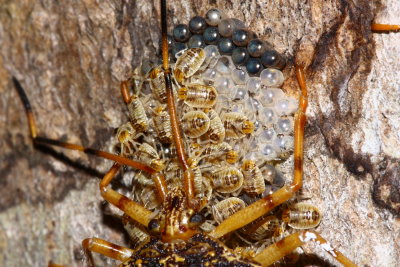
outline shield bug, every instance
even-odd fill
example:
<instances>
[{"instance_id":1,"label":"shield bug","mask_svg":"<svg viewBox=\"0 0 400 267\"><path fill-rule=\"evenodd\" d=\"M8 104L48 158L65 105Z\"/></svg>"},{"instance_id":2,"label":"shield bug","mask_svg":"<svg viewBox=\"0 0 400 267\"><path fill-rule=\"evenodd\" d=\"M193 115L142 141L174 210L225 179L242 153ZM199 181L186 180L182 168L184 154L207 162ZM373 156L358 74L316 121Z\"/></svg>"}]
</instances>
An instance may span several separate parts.
<instances>
[{"instance_id":1,"label":"shield bug","mask_svg":"<svg viewBox=\"0 0 400 267\"><path fill-rule=\"evenodd\" d=\"M341 232L340 228L341 229L344 229L344 227L333 226L333 229L335 229L335 233ZM336 224L341 221L343 221L339 218L335 218L335 220L333 220L332 224ZM346 240L343 240L343 242L337 242L338 245L338 243L343 244L344 247L347 242ZM344 211L340 213L346 218L348 217ZM330 183L330 190L335 190L333 186L331 186L331 185L335 183ZM237 17L242 18L239 12L239 15L235 14L234 16ZM317 74L321 74L321 71L320 70L314 77L319 76L321 76ZM337 175L332 175L331 174L332 178L337 179L336 176ZM318 90L311 90L312 92L316 92ZM290 44L286 47L293 47ZM60 249L61 250L62 245L59 245ZM245 21L247 21L247 18L244 18ZM309 36L306 34L302 35L305 36ZM330 85L333 80L329 82ZM337 152L331 152L334 153L339 153ZM346 251L347 251L347 249L343 249ZM351 240L349 237L348 240ZM307 23L303 23L304 25ZM37 67L39 68L39 64ZM336 127L332 127L333 129ZM309 146L310 148L313 146ZM319 169L323 169L325 168L321 168ZM325 233L328 234L329 236L329 233ZM274 7L273 4L272 7ZM205 12L204 10L203 14ZM70 135L68 135L68 136L72 136ZM71 68L72 70L72 65ZM69 109L64 109L67 110ZM78 132L80 131L75 131ZM326 213L325 211L324 214ZM235 5L237 5L236 3ZM199 13L201 13L200 11ZM230 15L232 16L234 15ZM296 19L298 19L297 17ZM323 30L322 32L324 32ZM326 32L328 32L327 30ZM21 125L20 123L19 125ZM326 167L325 165L324 167ZM310 176L309 178L311 178ZM326 188L328 188L327 186ZM347 246L349 246L348 244ZM276 25L276 22L275 23ZM321 40L322 42L322 39ZM312 119L312 116L311 117ZM73 133L72 135L73 136ZM334 240L333 241L334 243Z\"/></svg>"}]
</instances>

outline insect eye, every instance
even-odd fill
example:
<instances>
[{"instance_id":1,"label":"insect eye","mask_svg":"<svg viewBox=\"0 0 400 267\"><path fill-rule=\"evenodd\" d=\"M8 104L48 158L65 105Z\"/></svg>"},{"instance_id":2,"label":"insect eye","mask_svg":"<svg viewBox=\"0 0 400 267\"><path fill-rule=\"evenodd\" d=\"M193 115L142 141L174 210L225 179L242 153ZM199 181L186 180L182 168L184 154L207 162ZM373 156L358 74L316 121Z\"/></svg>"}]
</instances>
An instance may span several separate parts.
<instances>
[{"instance_id":1,"label":"insect eye","mask_svg":"<svg viewBox=\"0 0 400 267\"><path fill-rule=\"evenodd\" d=\"M190 218L189 222L189 226L191 227L195 227L203 223L204 222L204 218L202 214L197 213L195 214Z\"/></svg>"},{"instance_id":2,"label":"insect eye","mask_svg":"<svg viewBox=\"0 0 400 267\"><path fill-rule=\"evenodd\" d=\"M150 221L148 225L148 229L151 234L156 234L160 232L160 224L158 220L157 219L154 219L150 220Z\"/></svg>"}]
</instances>

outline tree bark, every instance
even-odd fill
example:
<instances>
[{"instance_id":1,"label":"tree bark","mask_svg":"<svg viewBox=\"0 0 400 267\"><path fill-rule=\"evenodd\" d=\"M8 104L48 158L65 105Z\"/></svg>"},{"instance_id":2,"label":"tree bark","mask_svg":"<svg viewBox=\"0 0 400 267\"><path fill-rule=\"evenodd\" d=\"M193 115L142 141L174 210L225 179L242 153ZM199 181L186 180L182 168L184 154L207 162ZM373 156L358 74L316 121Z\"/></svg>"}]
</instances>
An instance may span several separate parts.
<instances>
[{"instance_id":1,"label":"tree bark","mask_svg":"<svg viewBox=\"0 0 400 267\"><path fill-rule=\"evenodd\" d=\"M131 69L146 57L154 57L157 53L160 37L160 13L158 1L101 1L3 0L0 6L0 109L0 171L1 175L0 200L0 261L5 266L45 266L49 260L66 265L83 266L80 240L94 236L119 244L127 244L119 221L106 213L98 189L99 178L111 166L111 162L70 151L62 151L66 157L48 150L36 149L32 146L23 107L13 87L11 76L16 77L25 88L34 110L40 134L49 137L104 150L111 151L115 143L113 130L127 120L127 113L119 92L119 82L127 78ZM240 19L261 37L271 43L289 59L284 73L287 78L283 89L293 92L298 88L293 69L294 61L305 63L309 96L308 118L305 134L305 170L303 194L323 211L324 217L317 231L358 265L379 266L395 266L400 256L400 183L398 178L400 171L400 76L400 34L372 34L370 28L371 21L399 24L400 3L394 0L376 1L361 0L261 1L202 1L189 0L168 2L169 25L187 23L193 15L203 15L211 8L223 9L228 16ZM334 263L321 249L306 245L305 252L319 256L302 256L304 265L326 266ZM109 266L113 261L97 256L98 266ZM130 183L122 178L122 185Z\"/></svg>"}]
</instances>

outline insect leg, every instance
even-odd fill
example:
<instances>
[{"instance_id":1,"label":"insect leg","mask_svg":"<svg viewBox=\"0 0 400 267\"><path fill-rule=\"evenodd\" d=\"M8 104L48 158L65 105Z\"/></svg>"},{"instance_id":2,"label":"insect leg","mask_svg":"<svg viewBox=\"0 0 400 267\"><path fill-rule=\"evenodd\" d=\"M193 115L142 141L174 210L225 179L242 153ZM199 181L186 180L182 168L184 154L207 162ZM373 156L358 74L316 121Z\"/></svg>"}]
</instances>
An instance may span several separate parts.
<instances>
[{"instance_id":1,"label":"insect leg","mask_svg":"<svg viewBox=\"0 0 400 267\"><path fill-rule=\"evenodd\" d=\"M25 92L23 88L17 79L13 77L13 82L21 100L24 106L30 130L31 137L33 141L34 145L40 144L45 145L57 146L68 149L81 151L87 154L95 155L104 158L117 162L121 164L130 166L144 171L148 173L155 173L155 171L150 167L142 163L135 161L113 154L103 151L93 149L74 144L64 142L39 136L37 134L37 128L30 103Z\"/></svg>"},{"instance_id":2,"label":"insect leg","mask_svg":"<svg viewBox=\"0 0 400 267\"><path fill-rule=\"evenodd\" d=\"M64 267L66 266L62 265L55 264L50 261L48 265L48 267Z\"/></svg>"},{"instance_id":3,"label":"insect leg","mask_svg":"<svg viewBox=\"0 0 400 267\"><path fill-rule=\"evenodd\" d=\"M303 146L304 136L304 129L306 121L306 115L305 115L308 104L308 98L304 70L303 66L296 65L295 72L296 70L296 76L301 90L299 100L299 105L298 110L295 115L294 132L294 179L290 188L293 193L297 191L301 188L302 184L303 172L303 154L304 150Z\"/></svg>"},{"instance_id":4,"label":"insect leg","mask_svg":"<svg viewBox=\"0 0 400 267\"><path fill-rule=\"evenodd\" d=\"M130 98L131 97L129 91L129 81L125 80L127 81L122 81L120 85L120 88L123 99L126 104L129 104Z\"/></svg>"},{"instance_id":5,"label":"insect leg","mask_svg":"<svg viewBox=\"0 0 400 267\"><path fill-rule=\"evenodd\" d=\"M118 260L122 262L125 261L131 257L134 251L128 248L114 244L104 240L96 238L88 238L82 241L82 247L84 248L84 252L90 266L94 266L94 260L93 262L92 252L95 252L104 255L104 256Z\"/></svg>"},{"instance_id":6,"label":"insect leg","mask_svg":"<svg viewBox=\"0 0 400 267\"><path fill-rule=\"evenodd\" d=\"M306 116L305 113L308 105L307 94L307 89L305 79L304 69L302 66L296 65L296 75L301 91L299 99L299 105L298 110L295 115L294 134L294 178L292 184L286 185L272 194L265 197L257 201L245 208L237 212L220 223L210 234L212 237L217 238L221 237L228 233L240 228L265 214L277 206L291 198L302 186L303 166L303 144L304 128L306 120Z\"/></svg>"},{"instance_id":7,"label":"insect leg","mask_svg":"<svg viewBox=\"0 0 400 267\"><path fill-rule=\"evenodd\" d=\"M296 248L301 246L310 241L317 243L320 246L339 262L348 267L352 267L357 266L352 262L340 252L332 247L320 234L314 231L302 231L290 235L266 248L255 256L253 259L260 263L264 266L268 266L279 260L291 252Z\"/></svg>"},{"instance_id":8,"label":"insect leg","mask_svg":"<svg viewBox=\"0 0 400 267\"><path fill-rule=\"evenodd\" d=\"M147 227L149 223L152 212L141 205L133 201L127 197L108 187L111 182L120 168L122 166L118 163L114 163L110 170L106 173L104 177L100 183L100 191L103 198L107 201L115 206L121 210L129 216L134 220Z\"/></svg>"},{"instance_id":9,"label":"insect leg","mask_svg":"<svg viewBox=\"0 0 400 267\"><path fill-rule=\"evenodd\" d=\"M372 23L371 26L371 30L374 32L396 32L400 31L400 25L381 24Z\"/></svg>"}]
</instances>

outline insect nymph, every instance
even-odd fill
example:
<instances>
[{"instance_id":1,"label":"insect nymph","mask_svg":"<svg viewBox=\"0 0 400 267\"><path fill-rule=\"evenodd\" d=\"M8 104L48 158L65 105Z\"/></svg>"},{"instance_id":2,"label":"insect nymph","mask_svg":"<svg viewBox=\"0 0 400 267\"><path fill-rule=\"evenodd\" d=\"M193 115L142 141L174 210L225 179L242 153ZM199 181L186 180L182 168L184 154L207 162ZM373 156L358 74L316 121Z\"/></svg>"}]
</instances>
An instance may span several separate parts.
<instances>
[{"instance_id":1,"label":"insect nymph","mask_svg":"<svg viewBox=\"0 0 400 267\"><path fill-rule=\"evenodd\" d=\"M108 180L102 185L104 197L118 206L134 219L148 228L150 232L154 232L154 237L160 237L157 232L161 231L165 235L161 235L161 241L158 239L152 243L147 243L151 250L160 244L164 244L162 248L163 249L168 248L169 244L174 244L173 240L177 241L178 244L182 244L183 250L190 246L196 247L197 243L205 246L206 241L212 240L205 236L193 235L197 224L201 222L198 214L201 203L191 192L190 188L194 186L191 176L190 167L181 169L185 173L184 177L188 180L185 188L171 190L163 195L162 192L166 192L162 176L154 175L154 181L159 189L159 194L165 201L164 207L160 217L149 219L149 214L145 211L135 206L135 213L124 204L133 205L131 202L115 194L112 190L105 187L109 182ZM177 263L181 260L184 264L186 259L181 255L170 251L166 249L167 254L153 257L154 261L168 263L168 260ZM145 257L145 253L141 254L138 250L131 259L126 255L120 258L127 262L126 263L146 264ZM227 233L225 229L233 226L235 220L231 220L226 222L222 221L222 226L213 232L210 236L218 237ZM274 204L267 208L271 209L273 205L278 205L274 198L265 198L264 205L269 203ZM299 236L305 240L315 238L315 234L308 232L304 232L304 236ZM100 241L92 239L93 245L86 243L86 247L95 250L96 243L104 244ZM210 244L210 256L217 250L218 244ZM170 219L175 214L179 214L182 220L177 222ZM118 168L117 165L110 170L108 178L110 178ZM148 168L138 165L144 171L152 173L155 168L148 169ZM180 155L178 154L184 166L184 152ZM169 228L173 231L167 231L169 223L175 224ZM224 258L223 255L214 254L216 257L221 256L221 262ZM261 209L247 209L247 212L254 211ZM194 247L194 255L200 255ZM178 144L176 134L174 134L175 143ZM251 264L251 261L247 262L243 260L243 264ZM291 195L289 188L285 188L288 194ZM172 126L173 129L179 129L179 126ZM179 230L175 228L176 222L179 226ZM170 113L173 108L169 107L167 109ZM167 99L173 99L170 93ZM146 255L152 255L147 250ZM279 191L284 195L285 191ZM184 240L187 242L182 242L177 240ZM170 90L167 85L167 92ZM233 257L230 253L228 257ZM239 257L237 261L242 261ZM199 116L191 114L194 117ZM245 132L238 134L247 134ZM205 259L208 257L201 256ZM137 216L140 214L144 216ZM219 174L214 175L219 176Z\"/></svg>"}]
</instances>

